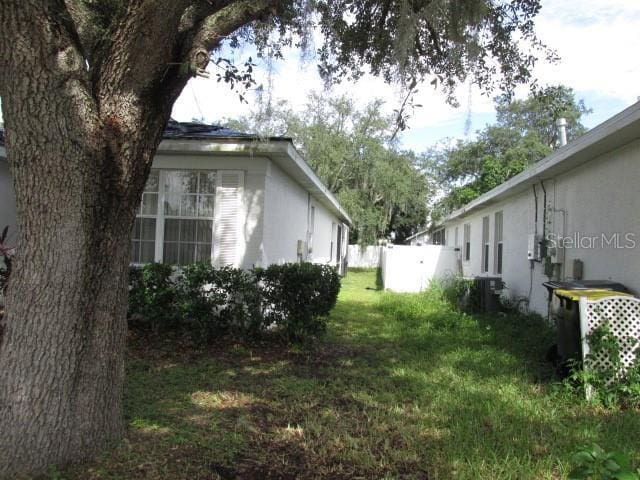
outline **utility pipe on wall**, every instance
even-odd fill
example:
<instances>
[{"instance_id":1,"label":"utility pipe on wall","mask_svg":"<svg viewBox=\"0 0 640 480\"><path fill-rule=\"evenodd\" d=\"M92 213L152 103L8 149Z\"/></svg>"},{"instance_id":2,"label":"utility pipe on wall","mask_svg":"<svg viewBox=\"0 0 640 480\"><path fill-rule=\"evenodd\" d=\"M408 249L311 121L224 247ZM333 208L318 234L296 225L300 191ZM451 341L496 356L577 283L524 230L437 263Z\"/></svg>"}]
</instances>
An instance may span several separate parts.
<instances>
[{"instance_id":1,"label":"utility pipe on wall","mask_svg":"<svg viewBox=\"0 0 640 480\"><path fill-rule=\"evenodd\" d=\"M558 136L559 146L561 147L567 144L567 133L566 129L567 125L567 120L564 118L560 118L556 121L556 125L558 128Z\"/></svg>"}]
</instances>

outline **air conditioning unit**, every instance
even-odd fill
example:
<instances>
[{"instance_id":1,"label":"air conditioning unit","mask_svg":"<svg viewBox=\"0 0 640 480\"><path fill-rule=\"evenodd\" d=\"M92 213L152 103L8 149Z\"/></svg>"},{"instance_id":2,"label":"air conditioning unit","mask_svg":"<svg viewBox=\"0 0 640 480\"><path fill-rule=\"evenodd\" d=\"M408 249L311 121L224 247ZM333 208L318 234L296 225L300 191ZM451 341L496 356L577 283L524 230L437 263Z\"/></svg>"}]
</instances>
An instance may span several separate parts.
<instances>
[{"instance_id":1,"label":"air conditioning unit","mask_svg":"<svg viewBox=\"0 0 640 480\"><path fill-rule=\"evenodd\" d=\"M527 259L535 261L541 261L541 245L542 237L537 234L529 234L528 236L527 255Z\"/></svg>"},{"instance_id":2,"label":"air conditioning unit","mask_svg":"<svg viewBox=\"0 0 640 480\"><path fill-rule=\"evenodd\" d=\"M504 285L500 277L474 277L474 288L476 308L481 312L495 312L499 310L500 302L499 298Z\"/></svg>"}]
</instances>

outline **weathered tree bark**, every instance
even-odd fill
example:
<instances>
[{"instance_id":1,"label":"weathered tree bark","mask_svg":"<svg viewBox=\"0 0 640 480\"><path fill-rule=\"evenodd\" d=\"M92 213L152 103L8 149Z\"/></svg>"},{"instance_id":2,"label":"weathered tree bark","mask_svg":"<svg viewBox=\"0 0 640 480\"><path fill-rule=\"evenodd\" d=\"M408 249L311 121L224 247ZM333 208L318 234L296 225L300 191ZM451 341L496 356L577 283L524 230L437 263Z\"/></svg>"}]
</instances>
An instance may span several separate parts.
<instances>
[{"instance_id":1,"label":"weathered tree bark","mask_svg":"<svg viewBox=\"0 0 640 480\"><path fill-rule=\"evenodd\" d=\"M15 185L20 233L14 271L6 297L6 329L0 355L0 476L9 477L21 471L42 471L50 465L88 456L123 435L122 397L124 377L124 345L126 330L126 279L130 233L139 190L160 128L146 132L138 117L139 131L129 138L119 138L118 122L134 110L126 107L105 122L99 113L99 104L92 92L82 57L51 20L58 13L51 9L39 23L24 25L34 19L2 17L23 27L11 55L14 75L2 75L3 108L6 120L8 157ZM33 69L28 75L19 69Z\"/></svg>"},{"instance_id":2,"label":"weathered tree bark","mask_svg":"<svg viewBox=\"0 0 640 480\"><path fill-rule=\"evenodd\" d=\"M173 104L189 77L178 74L177 62L191 62L203 68L209 60L200 53L215 48L224 36L254 18L272 2L222 2L216 11L213 2L172 1L168 2L129 1L127 11L105 41L91 37L90 20L80 2L53 0L49 1L5 0L0 6L0 92L6 128L6 145L16 193L19 235L13 273L6 296L5 332L0 347L0 478L45 471L50 465L85 459L122 437L124 430L122 406L126 320L127 277L131 229L144 183Z\"/></svg>"}]
</instances>

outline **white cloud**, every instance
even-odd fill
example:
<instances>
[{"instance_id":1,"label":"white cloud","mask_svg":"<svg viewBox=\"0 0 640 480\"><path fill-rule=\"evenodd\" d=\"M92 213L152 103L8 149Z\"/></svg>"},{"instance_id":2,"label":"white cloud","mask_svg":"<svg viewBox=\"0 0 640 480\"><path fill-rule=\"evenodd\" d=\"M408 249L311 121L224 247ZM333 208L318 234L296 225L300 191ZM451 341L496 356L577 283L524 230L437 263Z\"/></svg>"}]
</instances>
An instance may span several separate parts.
<instances>
[{"instance_id":1,"label":"white cloud","mask_svg":"<svg viewBox=\"0 0 640 480\"><path fill-rule=\"evenodd\" d=\"M640 93L638 82L640 75L640 58L634 50L640 45L640 3L636 0L620 0L608 2L593 0L585 0L570 3L562 0L551 0L545 3L537 23L537 30L540 38L559 53L562 62L555 64L541 63L536 69L537 76L546 83L564 83L578 91L589 92L596 92L600 95L609 96L632 104Z\"/></svg>"}]
</instances>

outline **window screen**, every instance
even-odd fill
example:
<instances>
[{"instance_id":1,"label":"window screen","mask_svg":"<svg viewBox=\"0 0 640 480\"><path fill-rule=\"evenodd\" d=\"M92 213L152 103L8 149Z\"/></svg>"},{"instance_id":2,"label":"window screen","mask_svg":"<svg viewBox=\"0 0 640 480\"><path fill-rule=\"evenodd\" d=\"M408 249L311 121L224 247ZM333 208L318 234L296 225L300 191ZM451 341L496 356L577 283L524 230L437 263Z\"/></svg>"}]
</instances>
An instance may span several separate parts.
<instances>
[{"instance_id":1,"label":"window screen","mask_svg":"<svg viewBox=\"0 0 640 480\"><path fill-rule=\"evenodd\" d=\"M464 260L469 262L470 258L471 246L470 241L471 225L469 224L465 224L464 227Z\"/></svg>"},{"instance_id":2,"label":"window screen","mask_svg":"<svg viewBox=\"0 0 640 480\"><path fill-rule=\"evenodd\" d=\"M171 171L165 173L163 211L165 220L164 229L163 262L171 264L183 265L197 261L211 261L216 177L214 172Z\"/></svg>"},{"instance_id":3,"label":"window screen","mask_svg":"<svg viewBox=\"0 0 640 480\"><path fill-rule=\"evenodd\" d=\"M497 274L502 274L503 262L503 211L495 212L494 226L495 230L494 235L495 248L494 271Z\"/></svg>"},{"instance_id":4,"label":"window screen","mask_svg":"<svg viewBox=\"0 0 640 480\"><path fill-rule=\"evenodd\" d=\"M489 256L490 252L489 245L489 216L485 216L482 220L482 250L481 267L481 271L484 273L488 272L489 268Z\"/></svg>"}]
</instances>

